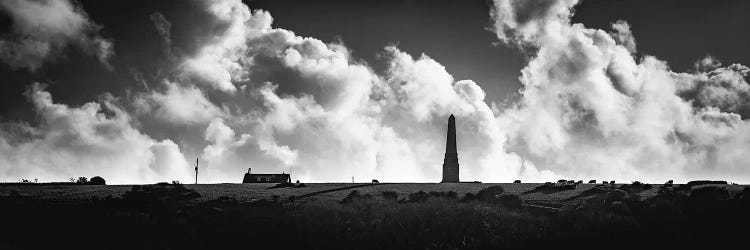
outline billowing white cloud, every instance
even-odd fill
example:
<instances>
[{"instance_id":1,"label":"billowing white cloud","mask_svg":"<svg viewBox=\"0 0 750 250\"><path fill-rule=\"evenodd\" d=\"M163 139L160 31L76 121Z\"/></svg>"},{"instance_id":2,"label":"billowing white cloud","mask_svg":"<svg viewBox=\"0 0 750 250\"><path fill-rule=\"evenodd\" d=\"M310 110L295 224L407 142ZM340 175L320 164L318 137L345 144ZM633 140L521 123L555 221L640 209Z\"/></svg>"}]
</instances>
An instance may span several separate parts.
<instances>
[{"instance_id":1,"label":"billowing white cloud","mask_svg":"<svg viewBox=\"0 0 750 250\"><path fill-rule=\"evenodd\" d=\"M176 180L185 181L190 180L190 168L181 153L178 145L169 139L160 141L154 140L131 126L131 118L125 111L111 102L111 97L106 97L100 102L91 102L79 107L72 107L62 104L53 103L51 95L40 84L35 84L28 92L29 98L33 103L39 118L39 124L34 126L26 124L5 124L5 129L0 130L0 177L5 181L17 181L21 178L32 179L37 178L41 181L62 181L70 177L84 176L89 177L100 175L109 183L149 183Z\"/></svg>"},{"instance_id":2,"label":"billowing white cloud","mask_svg":"<svg viewBox=\"0 0 750 250\"><path fill-rule=\"evenodd\" d=\"M627 22L616 20L609 31L587 28L582 24L570 22L576 0L544 1L496 0L492 12L494 30L500 40L533 53L519 78L523 85L520 101L506 109L487 104L485 91L473 80L456 80L442 65L427 55L412 56L393 46L386 47L380 58L388 64L382 73L377 73L364 62L352 57L346 45L297 36L291 31L272 27L270 13L260 10L252 11L239 0L219 0L202 2L217 24L208 26L216 29L194 55L180 59L178 70L160 87L133 96L136 118L160 120L153 134L170 139L159 141L132 126L131 115L107 99L77 107L51 103L49 93L37 88L31 92L43 122L37 126L14 124L0 129L0 169L6 177L51 177L63 175L94 175L98 169L120 182L151 182L155 180L189 178L192 168L179 149L201 154L201 182L239 182L248 167L257 172L292 172L293 178L305 181L341 181L378 179L391 182L440 181L448 115L456 115L462 180L499 181L547 181L559 178L659 181L700 179L724 179L741 182L750 181L749 161L741 156L750 142L750 125L742 119L748 113L748 67L736 64L725 67L710 56L697 64L694 73L671 72L667 63L651 56L637 57L636 41ZM266 81L262 75L285 74L281 77ZM164 30L164 20L155 17L159 29Z\"/></svg>"},{"instance_id":3,"label":"billowing white cloud","mask_svg":"<svg viewBox=\"0 0 750 250\"><path fill-rule=\"evenodd\" d=\"M243 69L243 65L247 64L246 50L248 49L247 40L257 36L269 28L272 18L268 12L258 10L253 12L239 0L214 0L205 2L208 12L216 17L219 23L228 26L203 46L195 56L185 59L181 66L183 78L201 83L216 89L230 93L236 91L236 86L246 80L247 72Z\"/></svg>"},{"instance_id":4,"label":"billowing white cloud","mask_svg":"<svg viewBox=\"0 0 750 250\"><path fill-rule=\"evenodd\" d=\"M734 113L747 105L747 67L736 65L721 69L715 62L707 63L714 66L709 72L687 73L675 73L669 70L667 63L646 55L638 61L631 53L635 52L635 43L627 23L620 21L613 24L613 33L569 23L576 1L530 1L496 0L493 12L496 33L500 39L509 43L531 46L536 53L523 70L520 79L523 85L521 102L514 108L502 112L498 117L511 141L511 149L535 164L540 169L550 170L560 175L577 178L617 178L623 181L641 180L660 181L671 179L683 181L699 178L712 178L746 182L750 180L750 162L741 151L749 147L748 123Z\"/></svg>"},{"instance_id":5,"label":"billowing white cloud","mask_svg":"<svg viewBox=\"0 0 750 250\"><path fill-rule=\"evenodd\" d=\"M445 141L445 130L448 115L455 114L458 118L459 134L459 152L462 156L462 178L472 180L497 181L509 181L520 176L535 180L555 177L553 172L537 170L534 165L505 150L506 136L497 124L492 109L484 102L485 92L472 80L455 81L441 64L425 55L416 58L393 47L388 47L384 54L390 65L384 75L378 75L365 64L352 59L348 49L342 44L327 44L317 39L299 37L289 30L270 28L270 17L250 23L246 14L250 12L248 7L230 0L210 9L221 9L227 4L234 6L231 17L224 18L243 21L246 31L236 33L245 34L242 48L243 58L238 60L231 56L222 56L221 60L227 59L242 67L242 72L254 73L257 67L281 67L294 74L301 83L274 83L256 84L257 88L248 90L259 99L260 107L251 108L247 116L226 118L212 122L205 131L206 139L210 144L203 153L214 182L234 181L248 166L259 172L292 171L296 178L308 181L346 181L353 176L360 180L375 178L390 181L440 181ZM279 92L279 84L302 84L296 91L285 95ZM258 57L265 57L264 61L254 61Z\"/></svg>"},{"instance_id":6,"label":"billowing white cloud","mask_svg":"<svg viewBox=\"0 0 750 250\"><path fill-rule=\"evenodd\" d=\"M217 117L222 117L227 115L226 113L206 98L201 90L194 86L181 86L180 84L168 81L163 81L166 89L163 93L158 91L154 91L140 96L134 102L138 113L143 114L149 114L156 119L176 125L208 124L212 120Z\"/></svg>"},{"instance_id":7,"label":"billowing white cloud","mask_svg":"<svg viewBox=\"0 0 750 250\"><path fill-rule=\"evenodd\" d=\"M0 59L12 68L26 68L31 71L35 71L46 61L55 60L68 45L73 45L84 52L96 56L103 63L108 66L108 59L114 54L112 41L101 37L98 33L101 27L91 21L81 7L69 0L41 0L37 1L17 0L5 0L0 2L0 10L9 14L12 24L10 33L0 38Z\"/></svg>"}]
</instances>

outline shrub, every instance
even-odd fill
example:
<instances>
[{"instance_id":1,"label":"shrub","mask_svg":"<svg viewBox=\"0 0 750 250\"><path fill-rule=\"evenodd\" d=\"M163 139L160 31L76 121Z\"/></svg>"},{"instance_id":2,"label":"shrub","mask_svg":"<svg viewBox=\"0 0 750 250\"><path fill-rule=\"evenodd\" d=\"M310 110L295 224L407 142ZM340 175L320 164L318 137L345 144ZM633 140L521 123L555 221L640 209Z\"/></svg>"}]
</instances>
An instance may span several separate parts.
<instances>
[{"instance_id":1,"label":"shrub","mask_svg":"<svg viewBox=\"0 0 750 250\"><path fill-rule=\"evenodd\" d=\"M742 191L742 199L748 201L750 201L750 187L744 187Z\"/></svg>"},{"instance_id":2,"label":"shrub","mask_svg":"<svg viewBox=\"0 0 750 250\"><path fill-rule=\"evenodd\" d=\"M523 201L522 200L518 195L512 194L502 194L496 197L496 201L503 206L514 209L520 209L522 205Z\"/></svg>"},{"instance_id":3,"label":"shrub","mask_svg":"<svg viewBox=\"0 0 750 250\"><path fill-rule=\"evenodd\" d=\"M628 193L637 193L641 192L645 190L648 190L652 188L652 185L648 184L644 184L638 181L635 181L631 184L624 184L617 188Z\"/></svg>"},{"instance_id":4,"label":"shrub","mask_svg":"<svg viewBox=\"0 0 750 250\"><path fill-rule=\"evenodd\" d=\"M106 182L102 177L98 176L94 176L89 180L88 184L93 185L106 185Z\"/></svg>"},{"instance_id":5,"label":"shrub","mask_svg":"<svg viewBox=\"0 0 750 250\"><path fill-rule=\"evenodd\" d=\"M413 193L408 196L408 201L411 202L422 202L426 201L429 197L430 195L427 193L421 190L420 191Z\"/></svg>"},{"instance_id":6,"label":"shrub","mask_svg":"<svg viewBox=\"0 0 750 250\"><path fill-rule=\"evenodd\" d=\"M600 194L605 194L611 191L612 191L612 187L608 185L604 185L600 184L596 185L592 188L586 190L580 193L578 196L582 197L584 196L588 196Z\"/></svg>"},{"instance_id":7,"label":"shrub","mask_svg":"<svg viewBox=\"0 0 750 250\"><path fill-rule=\"evenodd\" d=\"M208 201L207 204L213 205L216 206L235 206L239 204L239 201L233 196L221 196L216 199Z\"/></svg>"},{"instance_id":8,"label":"shrub","mask_svg":"<svg viewBox=\"0 0 750 250\"><path fill-rule=\"evenodd\" d=\"M78 184L88 184L88 179L85 177L79 177L76 182Z\"/></svg>"},{"instance_id":9,"label":"shrub","mask_svg":"<svg viewBox=\"0 0 750 250\"><path fill-rule=\"evenodd\" d=\"M500 186L493 186L480 190L477 194L477 198L482 201L490 201L494 200L496 196L501 194L504 193L504 189Z\"/></svg>"},{"instance_id":10,"label":"shrub","mask_svg":"<svg viewBox=\"0 0 750 250\"><path fill-rule=\"evenodd\" d=\"M548 191L552 192L559 191L572 190L576 189L577 185L578 184L572 183L573 184L564 183L560 183L554 184L550 182L547 182L542 185L536 187L532 190L524 192L525 193L541 192Z\"/></svg>"},{"instance_id":11,"label":"shrub","mask_svg":"<svg viewBox=\"0 0 750 250\"><path fill-rule=\"evenodd\" d=\"M516 180L512 183L521 183L521 180Z\"/></svg>"},{"instance_id":12,"label":"shrub","mask_svg":"<svg viewBox=\"0 0 750 250\"><path fill-rule=\"evenodd\" d=\"M352 203L370 199L373 197L369 194L363 195L358 191L357 190L353 190L342 200L341 204L350 204Z\"/></svg>"},{"instance_id":13,"label":"shrub","mask_svg":"<svg viewBox=\"0 0 750 250\"><path fill-rule=\"evenodd\" d=\"M596 184L596 180L591 180L587 183L590 184Z\"/></svg>"},{"instance_id":14,"label":"shrub","mask_svg":"<svg viewBox=\"0 0 750 250\"><path fill-rule=\"evenodd\" d=\"M149 202L153 202L157 201L161 202L174 201L181 201L193 199L200 197L198 193L193 190L185 188L182 184L172 185L165 182L163 183L158 183L155 185L149 185L141 186L137 185L132 187L130 191L125 192L123 198L130 201Z\"/></svg>"},{"instance_id":15,"label":"shrub","mask_svg":"<svg viewBox=\"0 0 750 250\"><path fill-rule=\"evenodd\" d=\"M689 199L691 202L709 204L717 204L729 200L729 193L727 189L722 187L708 186L707 187L699 188L691 191Z\"/></svg>"},{"instance_id":16,"label":"shrub","mask_svg":"<svg viewBox=\"0 0 750 250\"><path fill-rule=\"evenodd\" d=\"M431 197L441 198L456 199L457 197L457 193L453 191L442 192L432 191L427 194Z\"/></svg>"},{"instance_id":17,"label":"shrub","mask_svg":"<svg viewBox=\"0 0 750 250\"><path fill-rule=\"evenodd\" d=\"M467 192L461 200L462 201L469 201L476 200L476 198L477 198L475 194L468 192ZM748 197L750 197L749 195Z\"/></svg>"},{"instance_id":18,"label":"shrub","mask_svg":"<svg viewBox=\"0 0 750 250\"><path fill-rule=\"evenodd\" d=\"M628 194L624 191L619 189L615 189L607 193L605 200L605 204L608 205L612 204L614 202L620 201L621 203L627 195Z\"/></svg>"},{"instance_id":19,"label":"shrub","mask_svg":"<svg viewBox=\"0 0 750 250\"><path fill-rule=\"evenodd\" d=\"M392 191L383 191L381 194L384 200L395 201L397 200L398 196L398 195L396 192Z\"/></svg>"}]
</instances>

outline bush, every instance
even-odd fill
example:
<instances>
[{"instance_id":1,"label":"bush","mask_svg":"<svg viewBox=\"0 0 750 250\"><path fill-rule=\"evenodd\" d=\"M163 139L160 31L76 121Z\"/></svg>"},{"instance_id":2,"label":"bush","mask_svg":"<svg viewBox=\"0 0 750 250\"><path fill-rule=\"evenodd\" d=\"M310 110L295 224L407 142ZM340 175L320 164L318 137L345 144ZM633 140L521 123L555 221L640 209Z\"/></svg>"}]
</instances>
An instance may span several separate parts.
<instances>
[{"instance_id":1,"label":"bush","mask_svg":"<svg viewBox=\"0 0 750 250\"><path fill-rule=\"evenodd\" d=\"M652 188L652 184L644 184L638 181L635 181L631 184L624 184L617 188L628 193L638 193Z\"/></svg>"},{"instance_id":2,"label":"bush","mask_svg":"<svg viewBox=\"0 0 750 250\"><path fill-rule=\"evenodd\" d=\"M543 192L545 191L554 192L559 191L572 190L576 189L577 185L576 183L568 184L567 182L563 183L559 182L556 184L554 184L550 182L547 182L542 185L536 187L532 190L524 192L525 193Z\"/></svg>"},{"instance_id":3,"label":"bush","mask_svg":"<svg viewBox=\"0 0 750 250\"><path fill-rule=\"evenodd\" d=\"M502 194L498 196L497 196L496 200L499 204L508 208L516 209L520 209L522 205L523 201L522 200L518 195L512 194Z\"/></svg>"},{"instance_id":4,"label":"bush","mask_svg":"<svg viewBox=\"0 0 750 250\"><path fill-rule=\"evenodd\" d=\"M381 194L384 200L392 201L396 201L398 197L398 195L396 192L392 191L383 191Z\"/></svg>"},{"instance_id":5,"label":"bush","mask_svg":"<svg viewBox=\"0 0 750 250\"><path fill-rule=\"evenodd\" d=\"M372 199L372 195L368 194L362 195L359 191L355 190L353 190L340 202L343 204L350 204L356 202L360 202L360 201Z\"/></svg>"},{"instance_id":6,"label":"bush","mask_svg":"<svg viewBox=\"0 0 750 250\"><path fill-rule=\"evenodd\" d=\"M132 187L131 190L124 193L123 198L128 201L147 202L160 202L181 201L194 199L201 196L193 190L185 188L182 184L172 185L164 182L153 185L149 185L141 186L137 185Z\"/></svg>"},{"instance_id":7,"label":"bush","mask_svg":"<svg viewBox=\"0 0 750 250\"><path fill-rule=\"evenodd\" d=\"M76 182L78 184L88 184L88 179L85 177L79 177Z\"/></svg>"},{"instance_id":8,"label":"bush","mask_svg":"<svg viewBox=\"0 0 750 250\"><path fill-rule=\"evenodd\" d=\"M430 197L444 198L451 199L456 199L457 197L457 193L453 191L443 192L432 191L428 193Z\"/></svg>"},{"instance_id":9,"label":"bush","mask_svg":"<svg viewBox=\"0 0 750 250\"><path fill-rule=\"evenodd\" d=\"M93 185L106 185L106 182L102 177L98 176L94 176L89 180L88 184Z\"/></svg>"},{"instance_id":10,"label":"bush","mask_svg":"<svg viewBox=\"0 0 750 250\"><path fill-rule=\"evenodd\" d=\"M615 189L607 193L605 200L605 204L608 205L612 204L614 202L622 202L625 198L627 196L627 192L624 191L619 189Z\"/></svg>"},{"instance_id":11,"label":"bush","mask_svg":"<svg viewBox=\"0 0 750 250\"><path fill-rule=\"evenodd\" d=\"M410 202L423 202L427 200L430 196L429 194L421 190L420 191L410 194L409 193L408 200Z\"/></svg>"},{"instance_id":12,"label":"bush","mask_svg":"<svg viewBox=\"0 0 750 250\"><path fill-rule=\"evenodd\" d=\"M477 194L477 198L482 201L493 201L497 195L504 193L504 189L500 186L493 186L480 190Z\"/></svg>"},{"instance_id":13,"label":"bush","mask_svg":"<svg viewBox=\"0 0 750 250\"><path fill-rule=\"evenodd\" d=\"M512 183L517 183L515 184L520 183L521 183L521 180L516 180Z\"/></svg>"},{"instance_id":14,"label":"bush","mask_svg":"<svg viewBox=\"0 0 750 250\"><path fill-rule=\"evenodd\" d=\"M691 191L689 199L691 202L698 203L709 204L714 205L729 200L729 193L727 189L722 187L709 186L707 187L699 188Z\"/></svg>"},{"instance_id":15,"label":"bush","mask_svg":"<svg viewBox=\"0 0 750 250\"><path fill-rule=\"evenodd\" d=\"M461 200L462 201L464 202L469 201L476 200L477 198L478 197L474 194L469 192L467 192ZM749 195L748 197L750 197Z\"/></svg>"}]
</instances>

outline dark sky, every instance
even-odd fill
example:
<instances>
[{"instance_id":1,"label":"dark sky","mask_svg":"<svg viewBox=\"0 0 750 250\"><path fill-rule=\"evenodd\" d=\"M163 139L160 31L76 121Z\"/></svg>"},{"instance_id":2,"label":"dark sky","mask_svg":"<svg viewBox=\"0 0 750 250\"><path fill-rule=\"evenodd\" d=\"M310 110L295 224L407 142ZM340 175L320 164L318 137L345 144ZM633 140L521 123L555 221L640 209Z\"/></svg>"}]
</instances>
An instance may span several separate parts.
<instances>
[{"instance_id":1,"label":"dark sky","mask_svg":"<svg viewBox=\"0 0 750 250\"><path fill-rule=\"evenodd\" d=\"M291 30L302 36L312 36L328 42L341 40L353 51L353 55L373 65L375 69L382 68L378 56L386 45L397 44L400 49L416 56L424 53L440 62L457 80L472 79L485 89L489 101L502 102L516 93L520 87L518 77L525 61L524 54L516 49L497 43L495 35L490 31L489 2L485 0L463 1L433 0L379 1L353 1L331 0L314 1L259 0L246 1L251 8L268 10L274 18L274 26ZM165 74L154 70L160 65L168 63L160 51L159 38L148 15L158 10L174 23L173 31L174 41L191 41L179 37L190 37L199 32L199 24L203 14L189 1L126 1L122 2L80 1L92 20L102 26L102 35L114 40L116 54L112 62L114 69L108 70L95 60L69 48L64 57L45 65L33 74L21 68L14 70L0 64L0 76L2 83L0 118L12 120L29 118L30 107L22 93L32 81L46 82L52 94L63 103L80 104L91 100L106 92L121 95L140 87L133 79L134 72L139 72L147 78ZM653 55L668 62L674 71L690 71L695 61L710 54L726 64L737 63L750 64L750 15L750 2L738 0L700 1L605 1L587 0L577 7L573 21L582 23L587 27L609 29L609 24L621 18L630 23L637 42L639 55ZM184 54L190 54L194 44L178 43L173 46ZM11 21L6 16L1 16L2 31L7 31Z\"/></svg>"}]
</instances>

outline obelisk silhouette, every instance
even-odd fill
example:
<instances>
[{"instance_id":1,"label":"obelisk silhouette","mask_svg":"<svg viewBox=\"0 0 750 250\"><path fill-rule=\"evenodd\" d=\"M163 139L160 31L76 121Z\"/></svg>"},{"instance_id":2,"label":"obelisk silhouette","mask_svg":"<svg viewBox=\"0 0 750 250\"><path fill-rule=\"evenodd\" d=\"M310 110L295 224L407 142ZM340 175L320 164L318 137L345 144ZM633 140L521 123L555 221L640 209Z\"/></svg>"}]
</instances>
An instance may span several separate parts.
<instances>
[{"instance_id":1,"label":"obelisk silhouette","mask_svg":"<svg viewBox=\"0 0 750 250\"><path fill-rule=\"evenodd\" d=\"M456 139L455 117L451 114L448 121L447 139L446 144L446 149L443 167L443 178L442 183L459 183L459 167L457 154Z\"/></svg>"}]
</instances>

